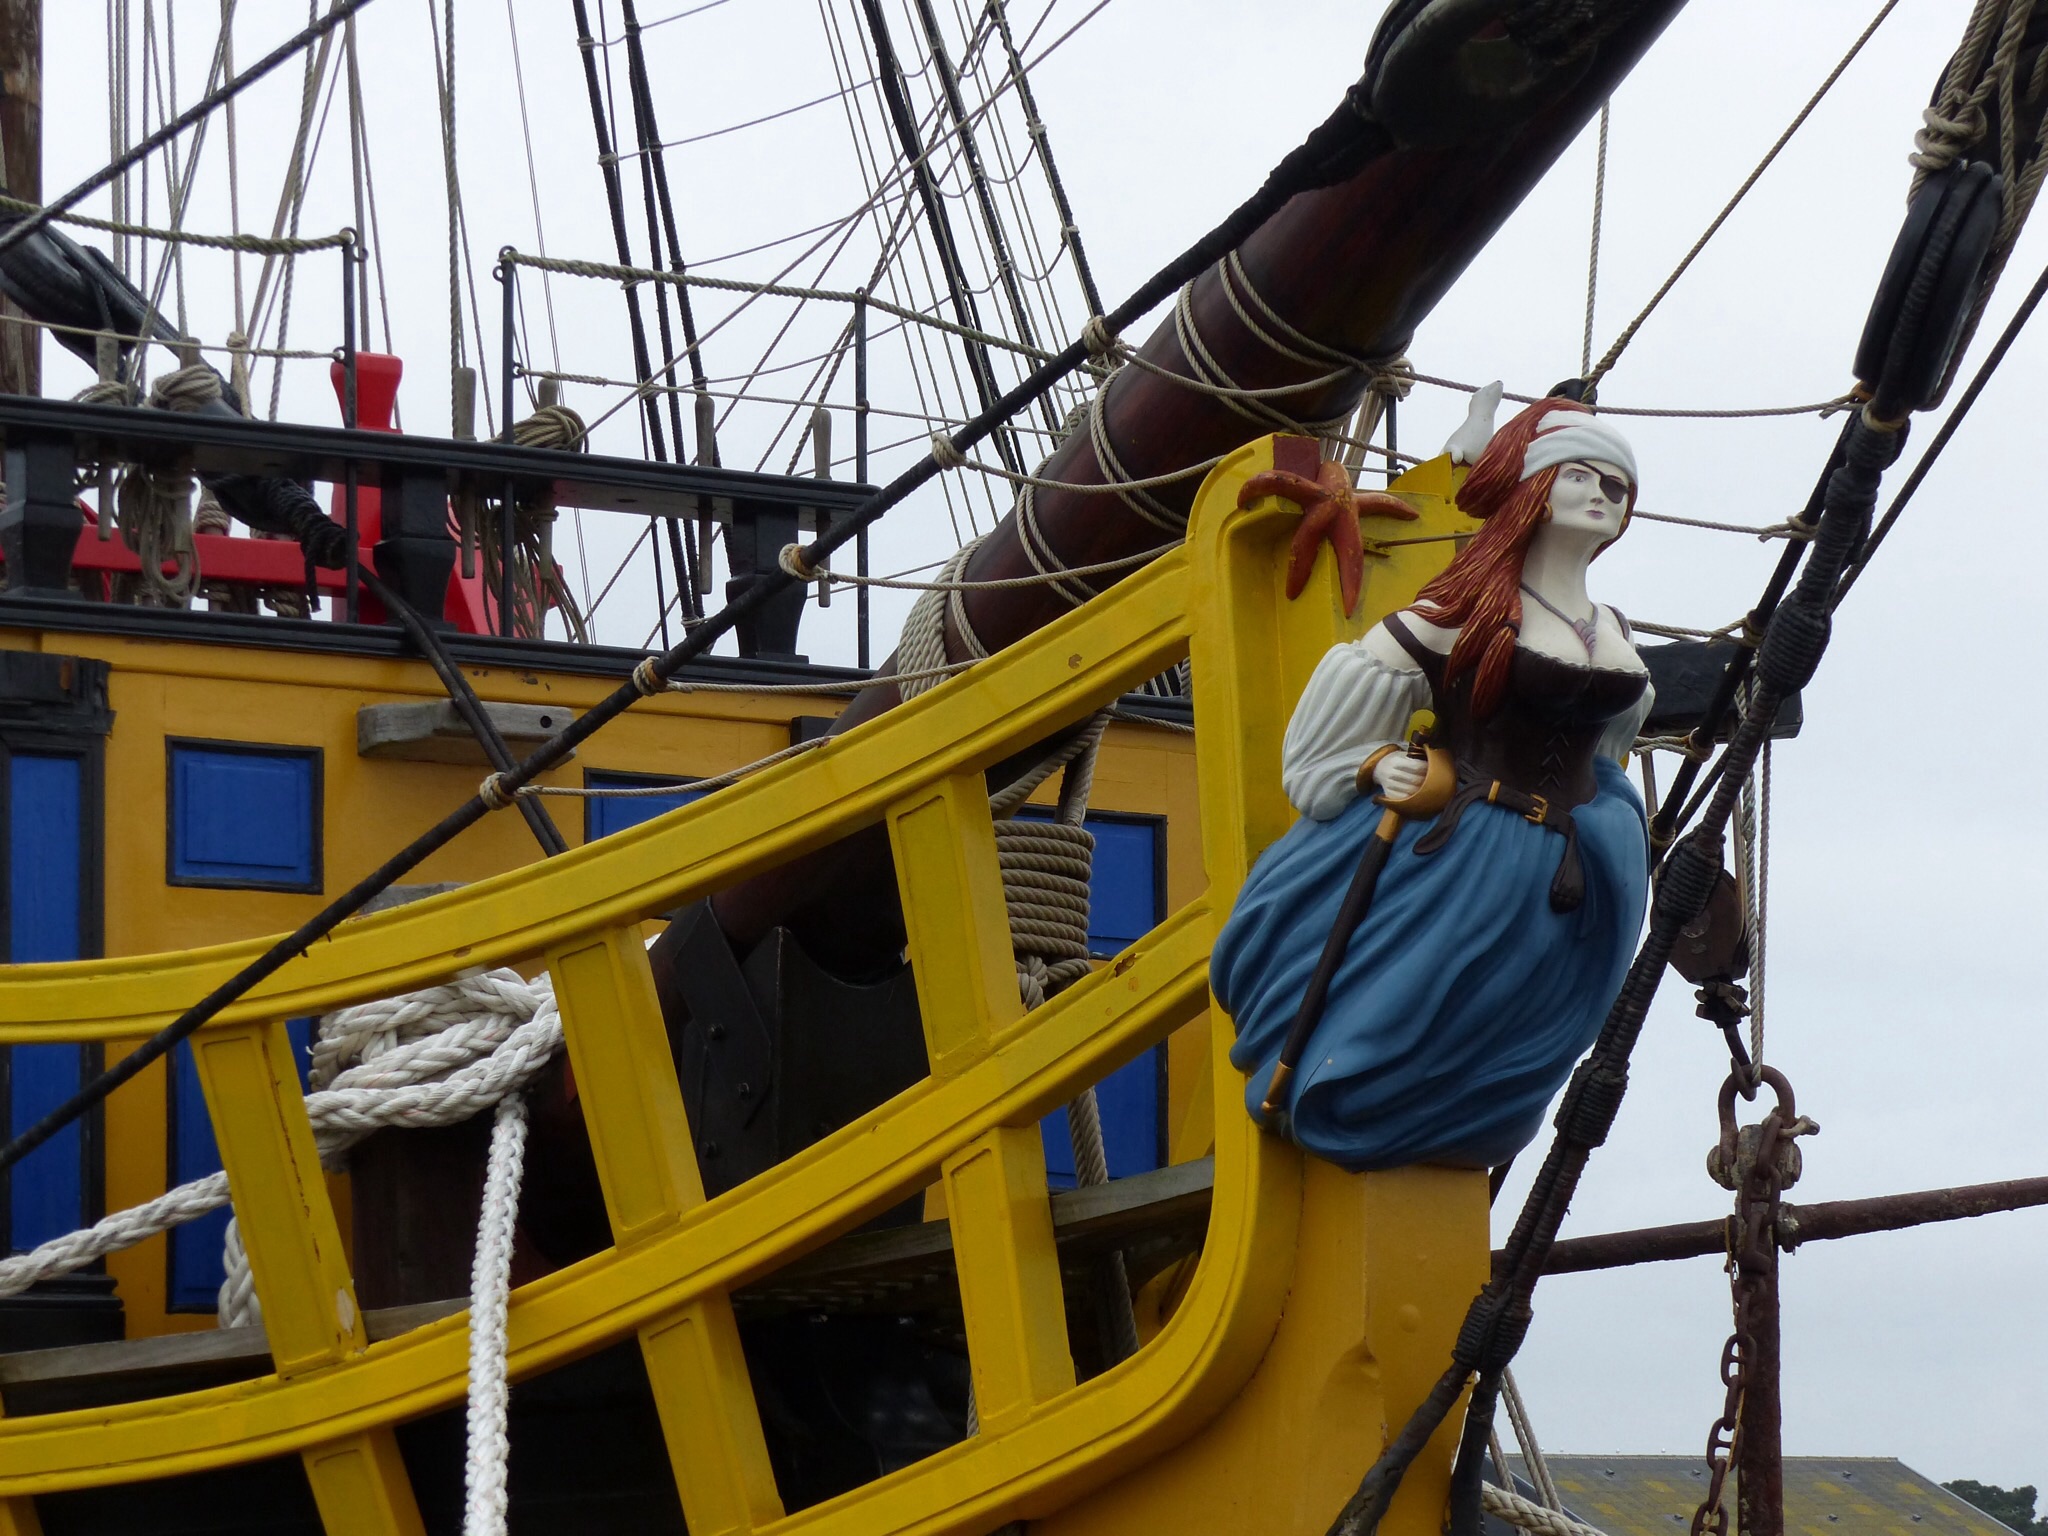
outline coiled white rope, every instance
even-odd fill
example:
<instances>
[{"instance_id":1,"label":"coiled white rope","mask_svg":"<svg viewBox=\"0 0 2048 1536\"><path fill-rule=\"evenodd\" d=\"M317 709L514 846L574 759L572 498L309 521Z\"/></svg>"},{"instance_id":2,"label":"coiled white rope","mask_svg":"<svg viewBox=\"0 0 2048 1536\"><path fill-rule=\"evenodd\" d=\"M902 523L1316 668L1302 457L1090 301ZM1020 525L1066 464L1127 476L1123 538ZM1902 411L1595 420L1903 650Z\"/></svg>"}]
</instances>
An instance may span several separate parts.
<instances>
[{"instance_id":1,"label":"coiled white rope","mask_svg":"<svg viewBox=\"0 0 2048 1536\"><path fill-rule=\"evenodd\" d=\"M307 1108L324 1165L332 1167L348 1147L387 1125L417 1128L455 1124L491 1107L496 1110L472 1280L466 1536L501 1536L506 1527L507 1412L506 1331L512 1239L521 1182L527 1123L523 1091L561 1048L562 1030L550 977L529 981L502 968L407 995L340 1011L324 1019L313 1050ZM217 1172L0 1263L0 1296L11 1295L230 1203L227 1175ZM221 1326L261 1323L246 1255L231 1221L219 1305Z\"/></svg>"}]
</instances>

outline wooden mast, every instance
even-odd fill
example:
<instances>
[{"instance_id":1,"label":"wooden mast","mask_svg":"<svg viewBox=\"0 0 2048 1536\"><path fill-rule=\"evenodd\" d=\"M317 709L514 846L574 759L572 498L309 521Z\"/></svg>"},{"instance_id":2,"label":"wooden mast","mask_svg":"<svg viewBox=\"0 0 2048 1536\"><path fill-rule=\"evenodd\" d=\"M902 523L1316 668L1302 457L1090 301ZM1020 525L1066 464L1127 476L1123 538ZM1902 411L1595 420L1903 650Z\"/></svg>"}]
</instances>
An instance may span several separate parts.
<instances>
[{"instance_id":1,"label":"wooden mast","mask_svg":"<svg viewBox=\"0 0 2048 1536\"><path fill-rule=\"evenodd\" d=\"M41 202L41 112L42 0L0 0L0 179L8 196L28 202ZM40 394L40 330L19 322L22 312L10 301L0 298L0 393Z\"/></svg>"}]
</instances>

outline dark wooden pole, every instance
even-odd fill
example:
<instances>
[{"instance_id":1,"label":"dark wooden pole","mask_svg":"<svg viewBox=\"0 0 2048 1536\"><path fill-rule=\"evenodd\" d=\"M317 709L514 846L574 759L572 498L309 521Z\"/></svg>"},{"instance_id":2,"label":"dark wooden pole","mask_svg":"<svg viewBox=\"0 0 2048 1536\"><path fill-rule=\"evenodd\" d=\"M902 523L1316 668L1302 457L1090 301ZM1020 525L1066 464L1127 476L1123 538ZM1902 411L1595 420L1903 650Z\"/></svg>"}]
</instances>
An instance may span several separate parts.
<instances>
[{"instance_id":1,"label":"dark wooden pole","mask_svg":"<svg viewBox=\"0 0 2048 1536\"><path fill-rule=\"evenodd\" d=\"M0 0L0 176L8 196L32 203L41 202L41 116L42 0ZM21 311L10 301L0 300L0 393L40 394L40 331L21 322Z\"/></svg>"},{"instance_id":2,"label":"dark wooden pole","mask_svg":"<svg viewBox=\"0 0 2048 1536\"><path fill-rule=\"evenodd\" d=\"M1808 1205L1781 1204L1777 1224L1778 1246L1791 1251L1807 1241L1829 1240L2048 1205L2048 1176ZM1554 1275L1725 1254L1728 1240L1726 1218L1566 1239L1554 1244L1544 1273Z\"/></svg>"}]
</instances>

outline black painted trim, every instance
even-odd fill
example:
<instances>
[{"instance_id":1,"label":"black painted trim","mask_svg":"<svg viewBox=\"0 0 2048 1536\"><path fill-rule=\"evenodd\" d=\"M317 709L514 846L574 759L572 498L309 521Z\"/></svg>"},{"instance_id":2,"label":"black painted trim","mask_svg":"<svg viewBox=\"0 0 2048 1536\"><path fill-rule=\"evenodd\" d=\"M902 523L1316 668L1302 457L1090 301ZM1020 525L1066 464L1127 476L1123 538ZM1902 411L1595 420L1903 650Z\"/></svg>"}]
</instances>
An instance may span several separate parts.
<instances>
[{"instance_id":1,"label":"black painted trim","mask_svg":"<svg viewBox=\"0 0 2048 1536\"><path fill-rule=\"evenodd\" d=\"M0 598L0 628L261 648L327 655L420 659L397 627L188 610L146 609L107 604L32 598ZM453 660L465 667L514 671L547 671L622 679L652 653L644 650L556 641L451 633L441 637ZM683 667L677 679L745 686L816 684L822 688L870 679L874 671L816 663L705 656ZM1116 701L1119 712L1179 724L1193 724L1192 699L1132 693Z\"/></svg>"}]
</instances>

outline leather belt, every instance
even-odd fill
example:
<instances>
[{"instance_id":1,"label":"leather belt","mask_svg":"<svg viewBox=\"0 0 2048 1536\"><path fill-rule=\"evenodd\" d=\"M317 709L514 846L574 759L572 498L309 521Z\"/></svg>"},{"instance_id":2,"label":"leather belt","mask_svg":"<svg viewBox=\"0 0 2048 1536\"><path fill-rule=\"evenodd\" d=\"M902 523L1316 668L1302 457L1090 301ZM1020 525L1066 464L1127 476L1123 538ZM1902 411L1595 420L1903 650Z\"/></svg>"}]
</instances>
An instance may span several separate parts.
<instances>
[{"instance_id":1,"label":"leather belt","mask_svg":"<svg viewBox=\"0 0 2048 1536\"><path fill-rule=\"evenodd\" d=\"M1450 840L1466 808L1479 802L1498 805L1561 835L1566 843L1548 895L1551 908L1560 914L1576 910L1584 899L1585 881L1575 820L1570 810L1553 806L1546 797L1521 791L1498 780L1474 773L1465 764L1459 764L1459 785L1437 820L1414 845L1414 853L1426 856L1440 851Z\"/></svg>"}]
</instances>

